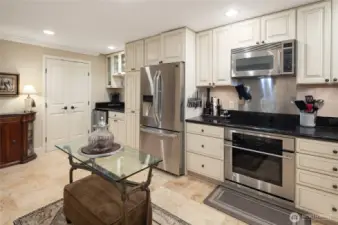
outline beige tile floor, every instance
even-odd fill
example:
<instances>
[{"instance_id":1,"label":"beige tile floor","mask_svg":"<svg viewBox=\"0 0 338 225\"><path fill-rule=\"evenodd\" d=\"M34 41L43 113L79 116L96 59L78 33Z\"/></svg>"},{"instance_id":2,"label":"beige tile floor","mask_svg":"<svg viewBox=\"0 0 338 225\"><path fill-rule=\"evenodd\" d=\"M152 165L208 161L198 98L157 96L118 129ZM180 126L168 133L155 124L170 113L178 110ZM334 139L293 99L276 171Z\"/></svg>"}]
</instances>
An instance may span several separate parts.
<instances>
[{"instance_id":1,"label":"beige tile floor","mask_svg":"<svg viewBox=\"0 0 338 225\"><path fill-rule=\"evenodd\" d=\"M57 151L39 154L38 158L32 162L3 169L0 169L0 225L12 225L13 220L34 210L59 199L62 198L63 187L68 183L69 173L68 175L69 167L67 158L64 153ZM152 201L159 206L168 211L194 225L244 225L245 223L205 205L202 203L205 198L215 187L215 185L190 176L186 176L178 178L159 171L155 170L151 186L152 196ZM76 179L86 176L90 173L79 170L74 173ZM135 181L146 179L146 173L142 173L133 177Z\"/></svg>"}]
</instances>

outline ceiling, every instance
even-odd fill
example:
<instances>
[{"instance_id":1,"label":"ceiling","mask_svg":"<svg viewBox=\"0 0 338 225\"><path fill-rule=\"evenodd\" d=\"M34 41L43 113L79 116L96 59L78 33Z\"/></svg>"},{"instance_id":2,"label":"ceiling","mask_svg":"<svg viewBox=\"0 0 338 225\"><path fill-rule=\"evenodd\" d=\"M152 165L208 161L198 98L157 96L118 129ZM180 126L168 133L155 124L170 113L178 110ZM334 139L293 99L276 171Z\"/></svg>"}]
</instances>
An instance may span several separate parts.
<instances>
[{"instance_id":1,"label":"ceiling","mask_svg":"<svg viewBox=\"0 0 338 225\"><path fill-rule=\"evenodd\" d=\"M106 48L111 45L116 47L115 51L123 49L126 42L153 35L163 31L185 26L198 31L241 20L273 12L316 1L317 0L0 0L0 39L10 40L68 50L88 54L96 55L100 53L106 54L114 51ZM226 17L225 12L229 9L235 9L240 12L235 18ZM41 32L45 29L55 31L55 36L47 36Z\"/></svg>"}]
</instances>

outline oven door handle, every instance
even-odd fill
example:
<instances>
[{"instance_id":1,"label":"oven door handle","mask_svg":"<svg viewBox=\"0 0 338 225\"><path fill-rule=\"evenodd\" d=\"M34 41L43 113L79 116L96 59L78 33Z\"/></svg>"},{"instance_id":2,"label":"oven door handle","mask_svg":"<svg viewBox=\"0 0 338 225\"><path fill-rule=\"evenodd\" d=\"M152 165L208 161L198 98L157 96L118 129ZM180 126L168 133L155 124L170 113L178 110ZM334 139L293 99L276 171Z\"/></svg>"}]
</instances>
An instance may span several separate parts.
<instances>
[{"instance_id":1,"label":"oven door handle","mask_svg":"<svg viewBox=\"0 0 338 225\"><path fill-rule=\"evenodd\" d=\"M233 148L237 148L241 150L251 152L260 154L265 155L281 158L285 159L292 160L292 159L293 158L284 156L268 153L263 152L251 149L240 147L227 144L224 144L224 146Z\"/></svg>"}]
</instances>

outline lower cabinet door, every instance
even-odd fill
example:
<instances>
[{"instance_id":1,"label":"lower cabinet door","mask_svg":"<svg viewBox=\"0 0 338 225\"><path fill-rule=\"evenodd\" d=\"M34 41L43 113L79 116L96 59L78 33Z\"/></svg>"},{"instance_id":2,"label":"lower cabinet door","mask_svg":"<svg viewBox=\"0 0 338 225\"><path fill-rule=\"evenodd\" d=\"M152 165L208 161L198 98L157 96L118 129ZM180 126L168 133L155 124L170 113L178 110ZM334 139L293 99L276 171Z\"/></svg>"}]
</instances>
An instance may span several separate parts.
<instances>
[{"instance_id":1,"label":"lower cabinet door","mask_svg":"<svg viewBox=\"0 0 338 225\"><path fill-rule=\"evenodd\" d=\"M117 124L118 130L118 139L119 143L124 145L126 141L125 138L126 140L126 124L124 120L118 120Z\"/></svg>"},{"instance_id":2,"label":"lower cabinet door","mask_svg":"<svg viewBox=\"0 0 338 225\"><path fill-rule=\"evenodd\" d=\"M338 195L331 194L321 191L298 185L296 187L296 207L302 210L304 210L314 214L334 221L338 221Z\"/></svg>"},{"instance_id":3,"label":"lower cabinet door","mask_svg":"<svg viewBox=\"0 0 338 225\"><path fill-rule=\"evenodd\" d=\"M0 135L1 133L1 138L0 147L1 151L0 152L1 156L0 158L2 162L1 164L6 164L8 163L20 161L22 153L21 154L22 149L21 132L21 123L19 122L15 122L11 123L3 124L0 128L1 128Z\"/></svg>"}]
</instances>

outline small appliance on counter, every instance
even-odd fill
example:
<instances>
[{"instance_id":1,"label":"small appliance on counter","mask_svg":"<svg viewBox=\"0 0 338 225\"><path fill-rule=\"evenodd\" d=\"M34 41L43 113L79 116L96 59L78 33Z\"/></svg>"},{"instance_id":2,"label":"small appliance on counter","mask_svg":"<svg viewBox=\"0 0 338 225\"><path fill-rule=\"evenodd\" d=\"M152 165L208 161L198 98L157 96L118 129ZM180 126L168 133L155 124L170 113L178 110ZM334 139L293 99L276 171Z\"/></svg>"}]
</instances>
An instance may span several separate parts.
<instances>
[{"instance_id":1,"label":"small appliance on counter","mask_svg":"<svg viewBox=\"0 0 338 225\"><path fill-rule=\"evenodd\" d=\"M324 102L324 100L320 99L315 99L312 95L309 95L305 96L305 101L303 100L297 100L292 102L296 105L300 112L300 125L306 127L315 127L316 125L317 111L323 106Z\"/></svg>"},{"instance_id":2,"label":"small appliance on counter","mask_svg":"<svg viewBox=\"0 0 338 225\"><path fill-rule=\"evenodd\" d=\"M99 123L102 117L107 124L108 122L108 113L109 111L124 112L124 102L114 102L116 103L110 102L99 102L95 104L95 109L93 110L92 117L92 125L95 125ZM94 127L91 129L94 130Z\"/></svg>"}]
</instances>

